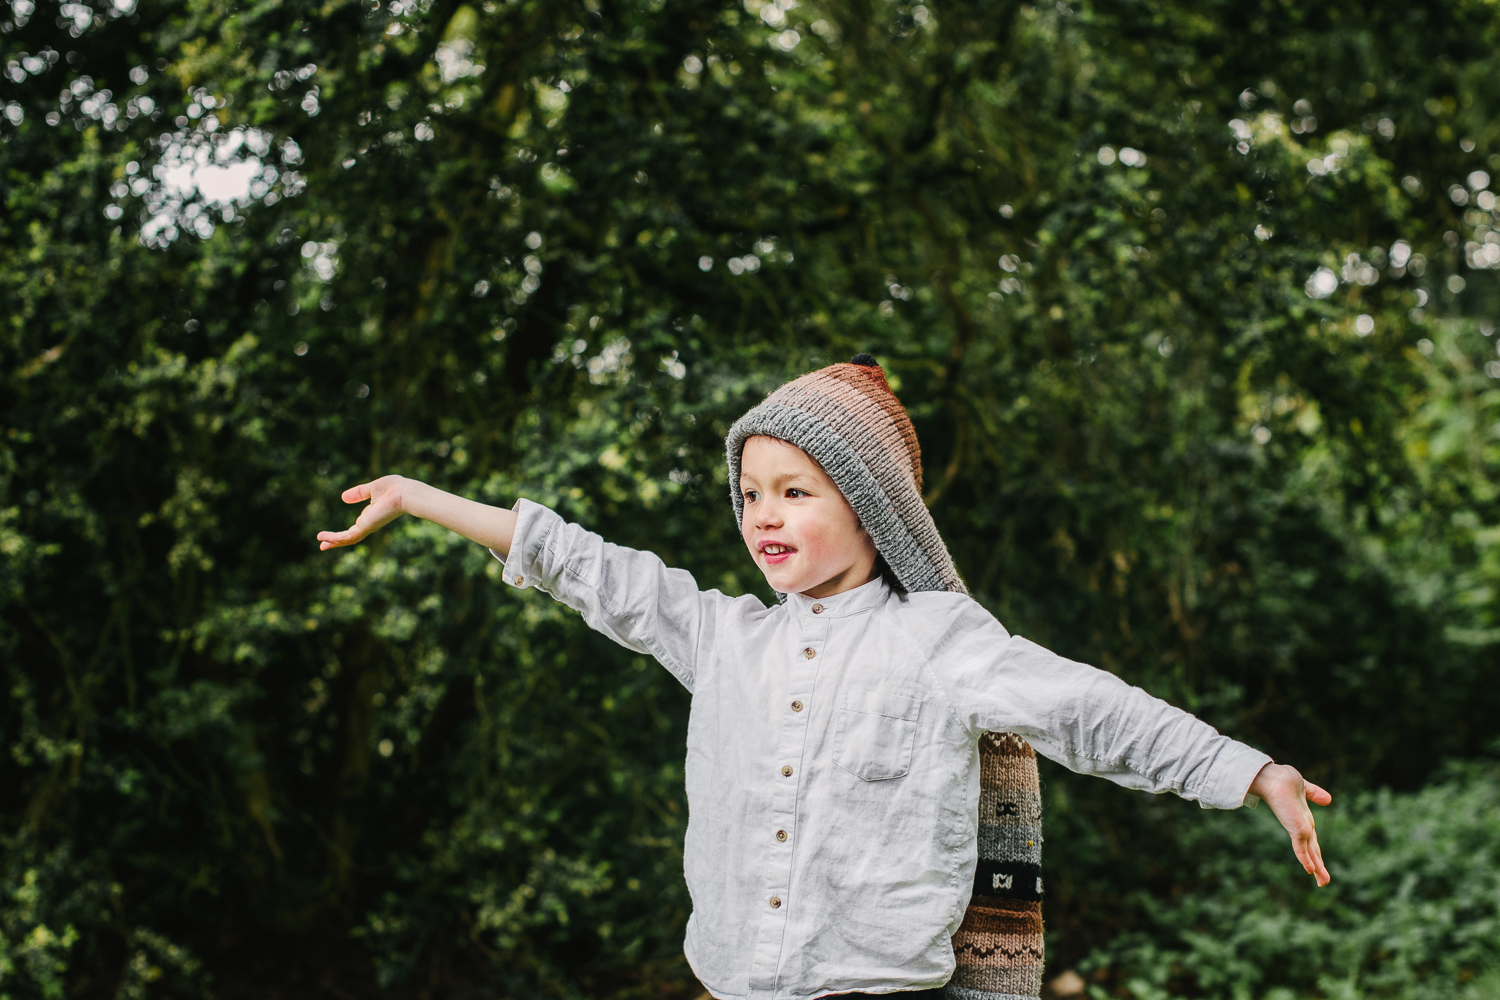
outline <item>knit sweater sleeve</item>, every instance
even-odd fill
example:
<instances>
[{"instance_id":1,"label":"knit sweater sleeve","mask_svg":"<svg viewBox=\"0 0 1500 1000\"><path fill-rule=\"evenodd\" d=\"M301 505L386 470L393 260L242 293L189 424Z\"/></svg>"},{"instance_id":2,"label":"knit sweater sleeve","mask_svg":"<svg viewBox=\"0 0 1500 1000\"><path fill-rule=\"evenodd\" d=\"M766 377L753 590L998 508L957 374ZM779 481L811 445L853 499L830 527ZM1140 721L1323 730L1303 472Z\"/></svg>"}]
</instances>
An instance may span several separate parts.
<instances>
[{"instance_id":1,"label":"knit sweater sleeve","mask_svg":"<svg viewBox=\"0 0 1500 1000\"><path fill-rule=\"evenodd\" d=\"M601 537L563 519L548 508L522 498L515 506L518 518L508 557L490 551L505 564L504 583L517 589L537 588L581 613L589 626L631 650L652 655L691 692L701 664L708 660L717 626L732 600L717 591L700 591L690 573L669 567L655 554L609 543Z\"/></svg>"},{"instance_id":2,"label":"knit sweater sleeve","mask_svg":"<svg viewBox=\"0 0 1500 1000\"><path fill-rule=\"evenodd\" d=\"M1000 623L974 604L961 626L949 629L930 663L964 725L977 735L986 730L1016 732L1045 756L1077 772L1100 775L1128 788L1160 793L1170 791L1209 808L1233 808L1258 801L1247 789L1271 757L1221 734L1210 725L1103 670L1069 660L1019 636L1011 636Z\"/></svg>"}]
</instances>

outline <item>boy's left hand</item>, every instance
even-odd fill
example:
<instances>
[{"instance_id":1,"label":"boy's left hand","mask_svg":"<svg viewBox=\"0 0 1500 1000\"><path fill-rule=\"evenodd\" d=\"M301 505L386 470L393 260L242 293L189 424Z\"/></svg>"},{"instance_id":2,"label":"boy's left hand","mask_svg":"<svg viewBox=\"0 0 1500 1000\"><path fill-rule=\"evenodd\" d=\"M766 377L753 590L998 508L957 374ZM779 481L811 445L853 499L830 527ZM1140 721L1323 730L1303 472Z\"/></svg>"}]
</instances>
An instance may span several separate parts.
<instances>
[{"instance_id":1,"label":"boy's left hand","mask_svg":"<svg viewBox=\"0 0 1500 1000\"><path fill-rule=\"evenodd\" d=\"M1324 864L1315 831L1315 822L1308 801L1327 807L1332 801L1331 793L1305 780L1296 769L1289 766L1269 763L1260 770L1248 790L1268 804L1291 838L1295 854L1305 870L1315 876L1318 886L1327 885L1331 879Z\"/></svg>"}]
</instances>

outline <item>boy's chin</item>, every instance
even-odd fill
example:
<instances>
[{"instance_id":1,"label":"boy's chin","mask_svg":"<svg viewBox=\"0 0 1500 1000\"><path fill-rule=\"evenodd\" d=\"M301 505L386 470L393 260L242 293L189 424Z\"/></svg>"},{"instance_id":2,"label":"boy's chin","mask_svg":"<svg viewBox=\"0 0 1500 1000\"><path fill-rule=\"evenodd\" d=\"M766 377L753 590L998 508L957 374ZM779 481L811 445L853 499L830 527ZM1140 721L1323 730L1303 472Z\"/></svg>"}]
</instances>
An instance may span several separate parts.
<instances>
[{"instance_id":1,"label":"boy's chin","mask_svg":"<svg viewBox=\"0 0 1500 1000\"><path fill-rule=\"evenodd\" d=\"M803 590L817 585L801 580L801 574L789 573L776 573L763 570L763 576L770 587L774 590L781 593L799 593Z\"/></svg>"}]
</instances>

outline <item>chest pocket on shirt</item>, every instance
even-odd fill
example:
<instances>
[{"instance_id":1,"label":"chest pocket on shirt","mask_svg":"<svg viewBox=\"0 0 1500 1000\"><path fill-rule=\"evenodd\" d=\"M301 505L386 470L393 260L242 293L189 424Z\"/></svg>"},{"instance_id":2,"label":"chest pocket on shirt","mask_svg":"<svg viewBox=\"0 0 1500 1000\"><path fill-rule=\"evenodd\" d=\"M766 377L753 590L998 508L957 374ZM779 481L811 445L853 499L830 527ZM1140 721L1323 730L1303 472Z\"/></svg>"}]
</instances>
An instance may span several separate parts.
<instances>
[{"instance_id":1,"label":"chest pocket on shirt","mask_svg":"<svg viewBox=\"0 0 1500 1000\"><path fill-rule=\"evenodd\" d=\"M916 735L919 702L901 695L852 692L845 696L844 706L838 712L834 742L834 760L840 767L867 781L900 778L908 773Z\"/></svg>"}]
</instances>

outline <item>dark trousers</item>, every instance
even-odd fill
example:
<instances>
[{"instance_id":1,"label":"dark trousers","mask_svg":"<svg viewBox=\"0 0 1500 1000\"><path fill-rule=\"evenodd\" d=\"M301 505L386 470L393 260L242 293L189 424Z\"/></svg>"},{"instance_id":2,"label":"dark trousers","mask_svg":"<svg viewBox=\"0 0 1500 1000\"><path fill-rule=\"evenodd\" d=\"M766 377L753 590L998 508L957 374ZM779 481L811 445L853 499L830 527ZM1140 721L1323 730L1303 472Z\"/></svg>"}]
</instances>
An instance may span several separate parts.
<instances>
[{"instance_id":1,"label":"dark trousers","mask_svg":"<svg viewBox=\"0 0 1500 1000\"><path fill-rule=\"evenodd\" d=\"M824 1000L836 1000L836 998L880 997L889 998L893 1000L942 1000L943 994L942 988L928 990L908 991L880 994L856 993L835 994L824 998Z\"/></svg>"}]
</instances>

